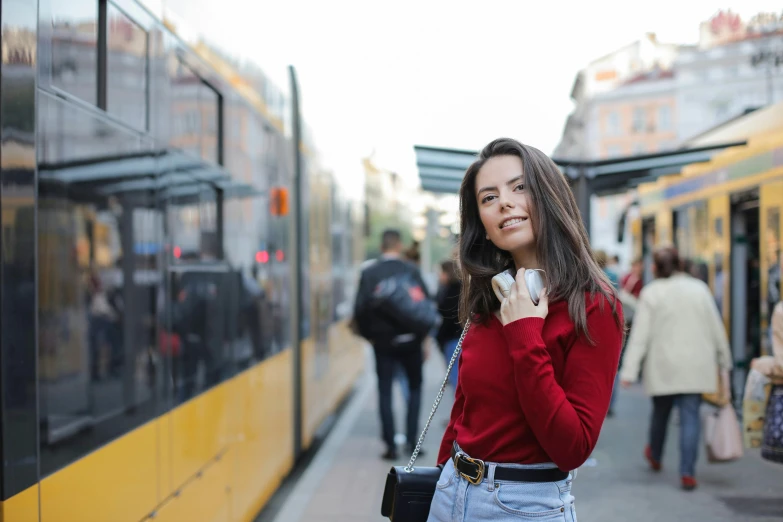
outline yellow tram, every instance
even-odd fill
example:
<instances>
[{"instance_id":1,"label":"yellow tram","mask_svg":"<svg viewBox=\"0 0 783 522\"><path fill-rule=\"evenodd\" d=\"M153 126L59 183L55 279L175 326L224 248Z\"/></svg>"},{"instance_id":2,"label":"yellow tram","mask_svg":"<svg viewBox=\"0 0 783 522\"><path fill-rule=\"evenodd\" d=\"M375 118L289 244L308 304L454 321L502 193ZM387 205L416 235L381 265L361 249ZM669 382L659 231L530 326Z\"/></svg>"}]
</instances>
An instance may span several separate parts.
<instances>
[{"instance_id":1,"label":"yellow tram","mask_svg":"<svg viewBox=\"0 0 783 522\"><path fill-rule=\"evenodd\" d=\"M783 103L764 110L760 116L774 123L748 139L746 145L731 147L717 154L708 162L688 165L677 175L662 177L654 182L642 184L638 187L639 215L631 223L635 256L644 259L646 276L650 278L651 256L654 245L667 243L676 245L682 256L708 268L708 280L730 336L736 371L733 385L737 391L744 381L744 370L752 357L769 352L768 321L774 304L780 299L781 275L781 228L783 224L783 123Z\"/></svg>"},{"instance_id":2,"label":"yellow tram","mask_svg":"<svg viewBox=\"0 0 783 522\"><path fill-rule=\"evenodd\" d=\"M364 205L345 191L351 176L326 170L301 131L295 96L286 97L258 72L244 76L204 46L193 49L135 0L88 2L17 0L3 3L2 124L2 324L0 400L0 522L248 522L254 519L364 369L364 343L348 329L352 296L364 250ZM293 71L290 91L297 91Z\"/></svg>"}]
</instances>

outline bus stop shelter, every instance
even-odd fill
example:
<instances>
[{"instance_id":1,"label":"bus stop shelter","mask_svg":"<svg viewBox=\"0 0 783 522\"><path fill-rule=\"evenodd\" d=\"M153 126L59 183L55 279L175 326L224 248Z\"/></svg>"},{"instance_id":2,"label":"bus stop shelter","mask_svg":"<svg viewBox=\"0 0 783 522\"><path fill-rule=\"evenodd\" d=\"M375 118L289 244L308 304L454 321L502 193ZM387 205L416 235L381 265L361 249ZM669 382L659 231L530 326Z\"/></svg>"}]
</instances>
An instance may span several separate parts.
<instances>
[{"instance_id":1,"label":"bus stop shelter","mask_svg":"<svg viewBox=\"0 0 783 522\"><path fill-rule=\"evenodd\" d=\"M623 192L643 182L651 182L662 176L676 174L686 165L708 161L717 153L729 147L745 145L746 139L709 144L659 153L590 161L553 158L572 188L586 228L589 234L591 195L601 196ZM444 194L458 194L465 170L478 156L478 152L474 151L414 145L416 159L422 190Z\"/></svg>"}]
</instances>

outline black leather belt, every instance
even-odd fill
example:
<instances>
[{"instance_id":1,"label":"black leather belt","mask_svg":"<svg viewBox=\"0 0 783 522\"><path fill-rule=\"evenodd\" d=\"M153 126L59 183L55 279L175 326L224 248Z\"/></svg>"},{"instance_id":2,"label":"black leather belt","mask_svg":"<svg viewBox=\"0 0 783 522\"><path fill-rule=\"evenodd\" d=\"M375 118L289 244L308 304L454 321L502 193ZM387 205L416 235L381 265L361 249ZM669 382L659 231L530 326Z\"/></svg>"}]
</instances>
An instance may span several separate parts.
<instances>
[{"instance_id":1,"label":"black leather belt","mask_svg":"<svg viewBox=\"0 0 783 522\"><path fill-rule=\"evenodd\" d=\"M555 482L565 480L569 474L556 468L538 469L522 469L496 465L494 479L502 481L531 482ZM451 451L451 458L458 473L472 484L477 485L483 480L486 471L486 465L482 460L469 457L460 451L455 442Z\"/></svg>"}]
</instances>

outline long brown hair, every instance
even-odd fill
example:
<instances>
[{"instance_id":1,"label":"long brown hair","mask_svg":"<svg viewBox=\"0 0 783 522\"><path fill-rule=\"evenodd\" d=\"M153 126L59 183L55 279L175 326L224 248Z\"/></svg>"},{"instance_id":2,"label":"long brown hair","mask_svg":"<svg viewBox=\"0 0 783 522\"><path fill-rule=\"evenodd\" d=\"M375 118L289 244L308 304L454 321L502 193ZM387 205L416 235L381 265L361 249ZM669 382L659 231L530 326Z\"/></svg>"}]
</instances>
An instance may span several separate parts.
<instances>
[{"instance_id":1,"label":"long brown hair","mask_svg":"<svg viewBox=\"0 0 783 522\"><path fill-rule=\"evenodd\" d=\"M585 292L600 293L611 305L617 324L621 327L616 305L616 292L594 258L576 201L564 176L552 160L539 150L505 137L493 141L481 151L478 159L468 167L460 189L460 211L461 229L459 249L463 288L460 299L460 321L464 324L469 318L478 324L485 321L501 306L491 287L491 279L501 271L515 267L510 253L501 250L488 240L480 216L475 190L475 181L479 171L489 158L500 156L517 156L522 160L526 191L531 199L530 217L536 240L538 259L547 276L547 288L550 301L563 299L567 301L569 314L576 327L577 333L583 333L591 340L587 327L585 303Z\"/></svg>"}]
</instances>

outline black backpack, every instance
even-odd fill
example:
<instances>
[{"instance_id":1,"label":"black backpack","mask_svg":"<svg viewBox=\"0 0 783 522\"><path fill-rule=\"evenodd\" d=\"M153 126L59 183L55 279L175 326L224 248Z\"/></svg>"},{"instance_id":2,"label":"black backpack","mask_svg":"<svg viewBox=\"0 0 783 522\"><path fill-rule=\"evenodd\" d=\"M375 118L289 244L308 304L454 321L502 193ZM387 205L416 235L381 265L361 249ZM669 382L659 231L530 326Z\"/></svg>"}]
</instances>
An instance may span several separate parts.
<instances>
[{"instance_id":1,"label":"black backpack","mask_svg":"<svg viewBox=\"0 0 783 522\"><path fill-rule=\"evenodd\" d=\"M425 336L434 328L438 327L442 320L438 312L437 305L433 300L427 298L417 278L411 272L401 272L386 278L379 282L373 290L370 306L379 313L388 317L411 333L421 336Z\"/></svg>"}]
</instances>

